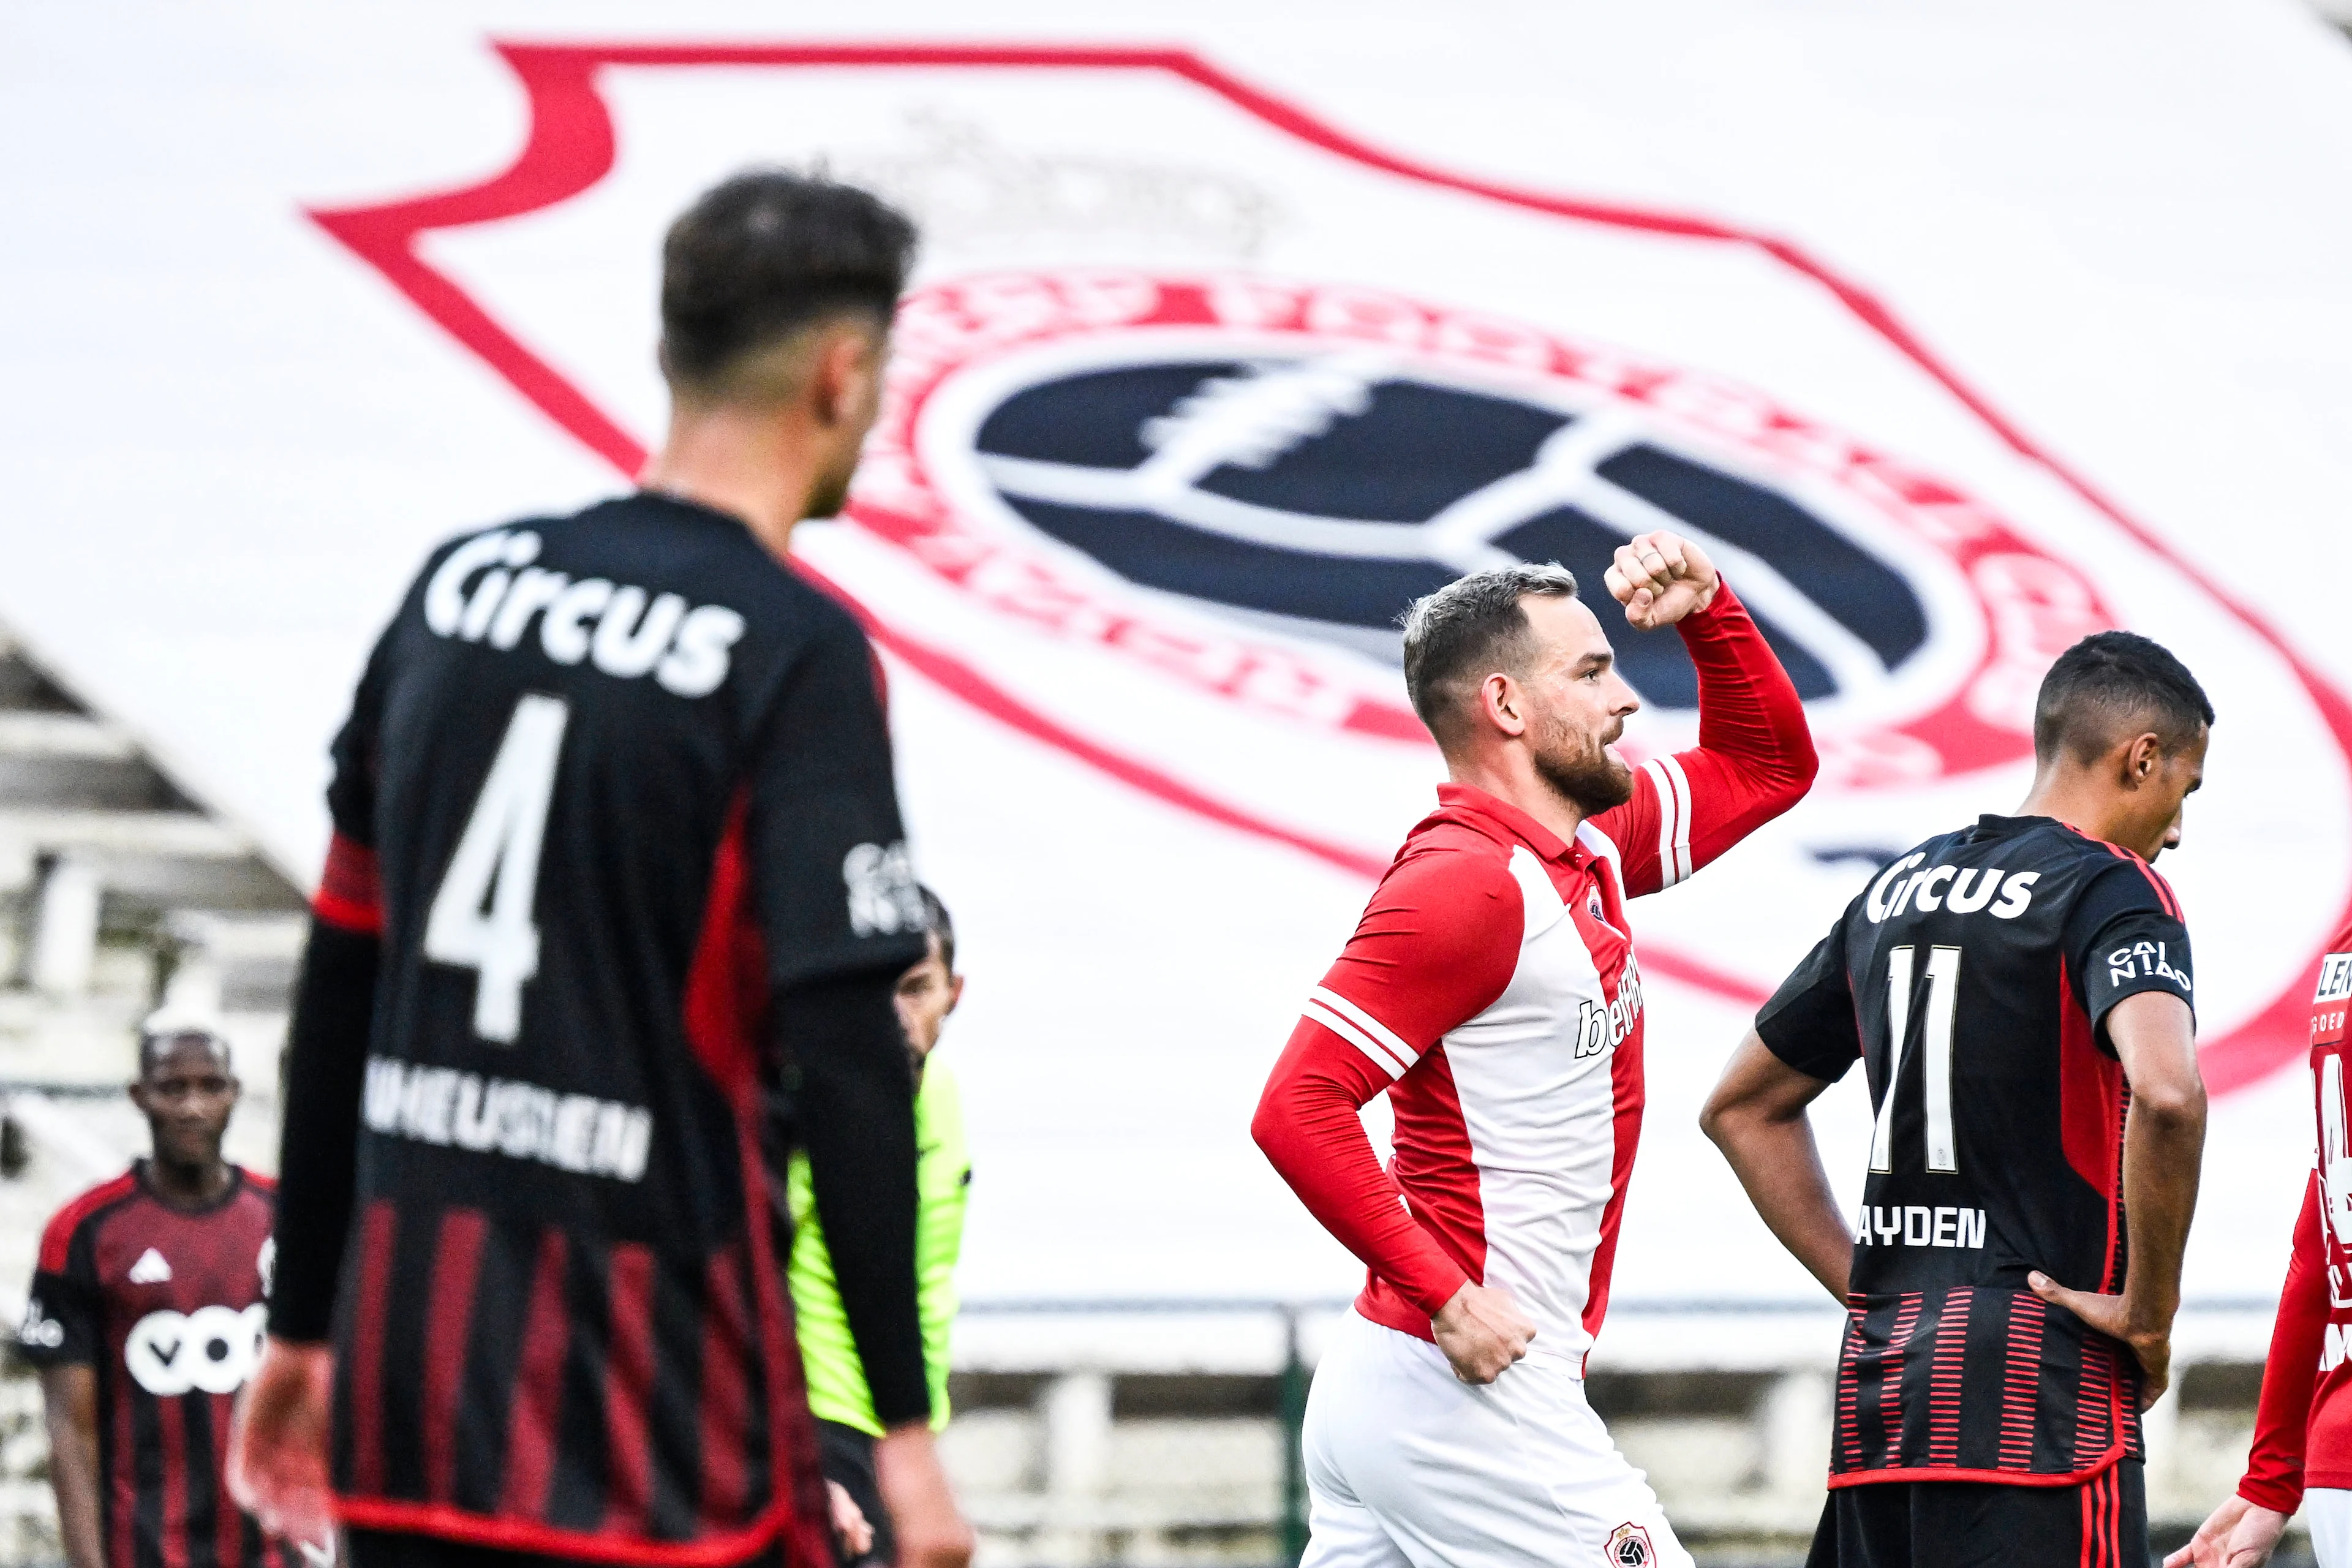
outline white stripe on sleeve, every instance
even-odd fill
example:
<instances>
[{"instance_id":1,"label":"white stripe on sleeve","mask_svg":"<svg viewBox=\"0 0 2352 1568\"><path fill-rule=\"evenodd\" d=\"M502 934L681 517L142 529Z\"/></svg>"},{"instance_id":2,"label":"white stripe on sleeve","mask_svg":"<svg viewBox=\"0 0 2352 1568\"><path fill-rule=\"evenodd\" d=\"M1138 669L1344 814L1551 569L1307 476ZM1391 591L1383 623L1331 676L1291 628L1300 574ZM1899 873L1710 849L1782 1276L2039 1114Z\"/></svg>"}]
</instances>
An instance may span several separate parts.
<instances>
[{"instance_id":1,"label":"white stripe on sleeve","mask_svg":"<svg viewBox=\"0 0 2352 1568\"><path fill-rule=\"evenodd\" d=\"M1420 1053L1399 1036L1362 1007L1328 987L1317 986L1310 991L1311 999L1351 1020L1388 1049L1402 1062L1409 1066L1417 1059Z\"/></svg>"},{"instance_id":2,"label":"white stripe on sleeve","mask_svg":"<svg viewBox=\"0 0 2352 1568\"><path fill-rule=\"evenodd\" d=\"M1673 843L1675 871L1673 880L1678 881L1690 876L1693 870L1690 843L1692 829L1692 796L1686 775L1677 758L1670 754L1658 759L1664 770L1672 779L1676 801L1675 827Z\"/></svg>"},{"instance_id":3,"label":"white stripe on sleeve","mask_svg":"<svg viewBox=\"0 0 2352 1568\"><path fill-rule=\"evenodd\" d=\"M1654 759L1643 764L1642 771L1649 775L1658 803L1659 821L1657 853L1661 889L1672 887L1680 879L1675 852L1675 833L1679 810L1679 802L1671 779L1664 770L1662 759Z\"/></svg>"},{"instance_id":4,"label":"white stripe on sleeve","mask_svg":"<svg viewBox=\"0 0 2352 1568\"><path fill-rule=\"evenodd\" d=\"M1393 1080L1402 1077L1408 1064L1400 1061L1370 1036L1349 1020L1311 998L1303 1008L1302 1016L1320 1025L1351 1044Z\"/></svg>"}]
</instances>

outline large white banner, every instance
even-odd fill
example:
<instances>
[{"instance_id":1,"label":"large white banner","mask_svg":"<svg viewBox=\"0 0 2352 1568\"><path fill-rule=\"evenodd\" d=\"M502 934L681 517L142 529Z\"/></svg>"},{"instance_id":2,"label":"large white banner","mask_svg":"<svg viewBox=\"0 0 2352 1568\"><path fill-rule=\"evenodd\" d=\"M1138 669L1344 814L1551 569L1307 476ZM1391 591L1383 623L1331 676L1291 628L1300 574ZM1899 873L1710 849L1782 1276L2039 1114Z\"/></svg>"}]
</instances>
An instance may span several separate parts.
<instances>
[{"instance_id":1,"label":"large white banner","mask_svg":"<svg viewBox=\"0 0 2352 1568\"><path fill-rule=\"evenodd\" d=\"M2261 468L2242 496L2309 495L2326 461L2282 427L2250 452L2191 368L2176 373L2177 422L2101 473L2065 437L2116 458L2112 403L2144 404L2145 385L2053 397L2045 363L2030 417L1958 341L1912 320L1901 274L1862 279L1832 243L1858 198L1832 156L1775 211L1724 216L1654 154L1695 146L1688 132L1623 111L1620 150L1573 140L1505 177L1411 149L1426 107L1344 122L1309 104L1359 68L1330 59L1246 73L1227 61L1267 35L1241 13L1184 13L1197 44L969 40L960 16L906 6L865 43L790 37L731 14L658 37L557 37L432 12L390 62L309 57L249 86L311 107L367 155L216 175L186 250L240 226L277 236L263 270L302 303L304 375L241 353L233 323L205 355L163 344L162 364L241 407L240 435L192 493L88 474L8 524L0 615L299 868L314 853L316 759L352 669L414 553L436 532L624 486L662 429L653 311L660 229L700 189L749 163L821 163L907 205L926 233L879 426L847 515L804 531L801 563L857 606L887 656L918 856L965 923L974 1001L949 1034L971 1100L979 1169L968 1285L978 1295L1332 1293L1349 1275L1247 1146L1247 1107L1293 1014L1441 770L1402 699L1394 618L1408 598L1486 563L1559 559L1591 583L1622 537L1662 525L1701 538L1760 618L1807 699L1826 765L1813 796L1717 867L1634 910L1652 998L1654 1110L1619 1267L1623 1297L1792 1297L1804 1289L1690 1125L1696 1100L1751 1008L1888 854L2024 793L2032 690L2053 655L2091 629L2129 626L2180 650L2221 707L2210 774L2168 873L2193 922L2207 1076L2227 1100L2191 1285L2239 1298L2272 1289L2308 1137L2296 1077L2313 960L2352 908L2352 710L2323 619L2286 613L2322 567L2317 511L2247 514L2221 477ZM1463 12L1441 39L1333 11L1322 19L1428 52L1428 70L1361 67L1394 88L1459 96L1462 71L1531 87L1491 55L1526 22ZM1619 630L1625 669L1648 705L1627 736L1635 757L1692 742L1692 677L1675 638ZM1857 38L1858 19L1790 13L1778 25L1846 58L1867 120L1874 64L1920 68L1932 37ZM1589 12L1548 23L1528 46L1643 61L1647 26ZM2248 5L2239 47L2320 79L2336 42ZM2062 278L2040 299L1989 262L2002 309L2060 333L2087 304ZM430 502L384 537L350 538L386 468ZM160 244L118 260L132 289L170 289L184 252ZM1858 1171L1859 1088L1831 1100L1832 1168ZM58 180L119 181L123 147L66 148ZM2131 224L2151 195L2120 179L2066 197ZM452 132L451 93L509 106L469 140ZM1954 163L2013 162L2029 141L1995 127ZM1807 111L1789 103L1751 128L1801 153ZM1568 132L1593 112L1521 100L1516 120ZM447 398L474 426L446 448L421 407ZM1932 179L1874 197L1942 222ZM84 436L89 460L135 463L145 438ZM286 464L311 481L307 515L257 470ZM1990 120L2023 79L1991 76L1972 107ZM2077 51L2129 74L2084 12ZM321 80L368 95L364 117L324 109ZM202 616L142 621L177 592L202 595ZM2172 483L2182 443L2203 443L2200 489ZM2002 237L1954 225L1950 246L1993 257ZM334 387L335 421L302 405L305 381ZM1709 81L1770 104L1727 60ZM2352 237L2340 181L2322 216ZM2171 277L2153 255L2119 289ZM2320 324L2352 337L2352 303Z\"/></svg>"}]
</instances>

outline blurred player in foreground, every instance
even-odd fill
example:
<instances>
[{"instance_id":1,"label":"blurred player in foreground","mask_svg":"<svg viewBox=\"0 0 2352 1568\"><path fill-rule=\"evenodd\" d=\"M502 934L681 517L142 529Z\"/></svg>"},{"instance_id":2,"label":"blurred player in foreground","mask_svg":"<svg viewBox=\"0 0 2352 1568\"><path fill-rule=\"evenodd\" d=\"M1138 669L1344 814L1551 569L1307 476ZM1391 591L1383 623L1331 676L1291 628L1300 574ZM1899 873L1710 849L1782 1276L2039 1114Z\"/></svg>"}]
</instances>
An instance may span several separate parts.
<instances>
[{"instance_id":1,"label":"blurred player in foreground","mask_svg":"<svg viewBox=\"0 0 2352 1568\"><path fill-rule=\"evenodd\" d=\"M2347 1114L2347 1012L2352 1012L2352 927L2346 928L2321 960L2313 1003L2310 1064L2315 1094L2317 1158L2305 1192L2266 1365L2252 1452L2237 1493L2214 1511L2188 1545L2166 1559L2166 1568L2257 1568L2270 1558L2293 1515L2304 1511L2319 1568L2352 1568L2352 1368L2345 1350L2352 1336L2352 1114Z\"/></svg>"},{"instance_id":2,"label":"blurred player in foreground","mask_svg":"<svg viewBox=\"0 0 2352 1568\"><path fill-rule=\"evenodd\" d=\"M941 900L928 887L920 889L929 951L898 979L896 1000L919 1082L915 1101L919 1205L917 1231L917 1267L933 1430L944 1428L949 1417L950 1337L958 1305L953 1277L961 1246L971 1168L958 1087L950 1069L933 1055L944 1024L961 998L964 979L955 968L955 930ZM787 1187L794 1232L790 1278L812 1413L816 1416L825 1477L834 1493L836 1529L846 1562L857 1565L895 1563L898 1552L875 1483L873 1446L884 1435L845 1317L804 1153L793 1156Z\"/></svg>"},{"instance_id":3,"label":"blurred player in foreground","mask_svg":"<svg viewBox=\"0 0 2352 1568\"><path fill-rule=\"evenodd\" d=\"M1368 1265L1369 1283L1316 1371L1304 1431L1311 1507L1310 1568L1688 1563L1643 1477L1618 1453L1583 1395L1584 1358L1601 1323L1643 1102L1642 983L1628 931L1626 900L1675 885L1802 797L1817 767L1800 699L1756 625L1696 545L1660 531L1619 548L1606 583L1637 631L1675 625L1698 672L1699 746L1630 769L1608 750L1639 705L1571 575L1557 566L1515 567L1466 576L1412 606L1403 633L1408 692L1449 765L1437 810L1412 831L1343 952L1311 996L1257 1108L1256 1141L1317 1218ZM1359 1108L1385 1091L1395 1111L1394 1162L1383 1172L1359 1121Z\"/></svg>"},{"instance_id":4,"label":"blurred player in foreground","mask_svg":"<svg viewBox=\"0 0 2352 1568\"><path fill-rule=\"evenodd\" d=\"M62 1544L69 1568L133 1568L207 1562L224 1568L288 1568L299 1559L236 1509L221 1485L233 1396L255 1367L269 1279L273 1185L222 1159L222 1142L240 1093L225 1041L205 1028L151 1026L139 1043L139 1076L129 1093L150 1126L152 1156L66 1205L45 1230L18 1349L41 1375Z\"/></svg>"},{"instance_id":5,"label":"blurred player in foreground","mask_svg":"<svg viewBox=\"0 0 2352 1568\"><path fill-rule=\"evenodd\" d=\"M2055 660L2036 698L2034 780L2022 806L1927 841L1882 870L1759 1013L1702 1115L1771 1231L1850 1312L1841 1354L1829 1499L1811 1552L1811 1568L1950 1568L1996 1563L2019 1568L2142 1568L2148 1557L2139 1415L2166 1387L2183 1248L2195 1205L2206 1102L2196 1061L2189 940L2177 900L2148 862L2180 841L2184 798L2200 785L2213 710L2185 667L2148 638L2113 630L2085 638ZM1806 1108L1857 1060L1864 1062L1877 1112L1859 1220L1842 1216L1821 1165Z\"/></svg>"},{"instance_id":6,"label":"blurred player in foreground","mask_svg":"<svg viewBox=\"0 0 2352 1568\"><path fill-rule=\"evenodd\" d=\"M373 653L334 753L331 846L294 1012L270 1345L244 1411L232 1476L264 1521L311 1540L339 1515L359 1568L552 1559L712 1568L757 1559L810 1568L830 1557L826 1505L775 1234L763 1098L788 1062L845 1310L885 1435L875 1454L880 1488L910 1565L961 1565L971 1546L934 1453L916 1293L914 1095L893 990L925 949L923 910L904 847L873 654L849 613L784 564L794 524L843 504L877 404L890 322L916 237L904 218L858 189L767 172L709 191L671 227L663 250L661 364L674 398L669 435L633 495L464 537L432 555Z\"/></svg>"}]
</instances>

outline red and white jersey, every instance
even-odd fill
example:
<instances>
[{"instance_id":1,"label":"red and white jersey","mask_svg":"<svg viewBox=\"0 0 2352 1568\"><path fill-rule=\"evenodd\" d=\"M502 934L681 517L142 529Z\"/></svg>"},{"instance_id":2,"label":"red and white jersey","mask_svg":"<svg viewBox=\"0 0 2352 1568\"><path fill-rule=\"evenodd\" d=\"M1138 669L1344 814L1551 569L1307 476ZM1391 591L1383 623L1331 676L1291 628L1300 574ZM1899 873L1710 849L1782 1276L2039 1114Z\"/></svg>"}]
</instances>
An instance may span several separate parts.
<instances>
[{"instance_id":1,"label":"red and white jersey","mask_svg":"<svg viewBox=\"0 0 2352 1568\"><path fill-rule=\"evenodd\" d=\"M1313 992L1262 1100L1253 1130L1262 1148L1318 1217L1369 1266L1358 1310L1372 1321L1427 1340L1431 1318L1467 1279L1507 1289L1538 1326L1531 1355L1580 1362L1601 1323L1643 1104L1642 982L1628 926L1625 900L1673 885L1802 797L1816 766L1799 698L1763 637L1727 587L1679 627L1699 673L1701 745L1638 768L1632 800L1581 825L1568 842L1522 810L1466 784L1441 785L1439 809L1412 829L1340 957ZM1394 1109L1394 1160L1381 1171L1357 1111L1383 1091Z\"/></svg>"},{"instance_id":2,"label":"red and white jersey","mask_svg":"<svg viewBox=\"0 0 2352 1568\"><path fill-rule=\"evenodd\" d=\"M2293 1514L2305 1488L2352 1489L2352 927L2346 928L2322 959L2311 1009L2311 1065L2315 1102L2316 1159L2304 1198L2266 1366L2254 1441L2239 1494L2257 1505Z\"/></svg>"}]
</instances>

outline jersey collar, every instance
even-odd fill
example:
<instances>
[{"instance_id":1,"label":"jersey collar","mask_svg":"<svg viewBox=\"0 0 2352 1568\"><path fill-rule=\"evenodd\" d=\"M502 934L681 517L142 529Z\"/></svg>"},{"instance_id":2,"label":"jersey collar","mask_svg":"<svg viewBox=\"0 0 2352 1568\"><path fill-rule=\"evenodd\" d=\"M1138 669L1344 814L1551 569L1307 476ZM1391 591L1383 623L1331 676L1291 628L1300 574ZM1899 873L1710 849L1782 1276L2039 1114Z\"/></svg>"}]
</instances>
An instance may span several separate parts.
<instances>
[{"instance_id":1,"label":"jersey collar","mask_svg":"<svg viewBox=\"0 0 2352 1568\"><path fill-rule=\"evenodd\" d=\"M1475 786L1450 781L1437 785L1441 812L1486 819L1519 841L1544 860L1580 865L1591 855L1581 846L1566 841L1527 812Z\"/></svg>"}]
</instances>

